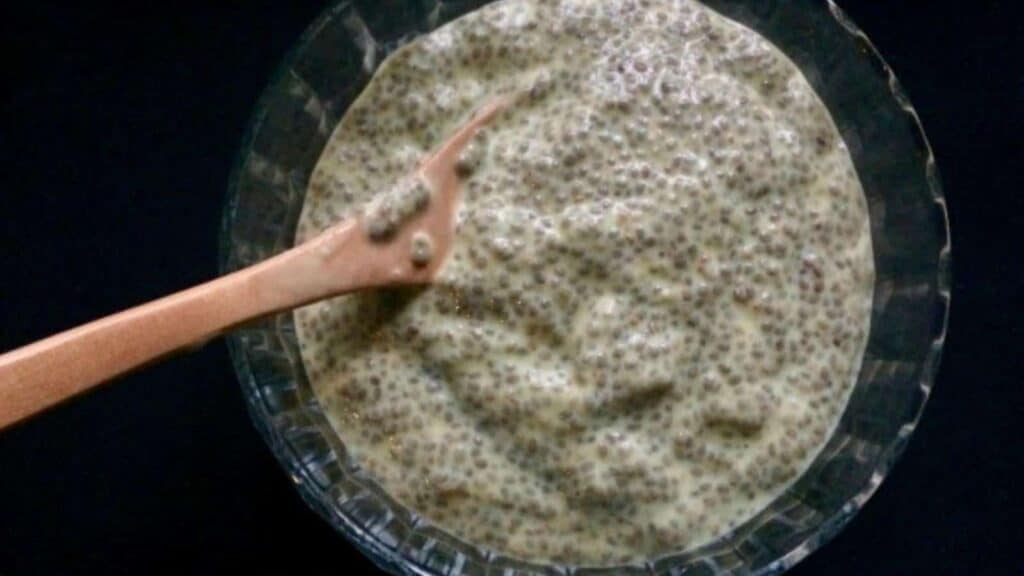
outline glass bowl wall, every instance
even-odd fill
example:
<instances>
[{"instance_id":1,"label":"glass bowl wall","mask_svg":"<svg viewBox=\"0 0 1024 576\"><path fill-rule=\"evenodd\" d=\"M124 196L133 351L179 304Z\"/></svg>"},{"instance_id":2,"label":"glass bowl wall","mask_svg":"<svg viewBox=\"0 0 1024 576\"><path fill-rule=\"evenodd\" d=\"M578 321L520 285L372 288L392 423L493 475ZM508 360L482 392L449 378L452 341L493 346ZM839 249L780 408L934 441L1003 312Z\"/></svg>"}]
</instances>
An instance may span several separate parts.
<instances>
[{"instance_id":1,"label":"glass bowl wall","mask_svg":"<svg viewBox=\"0 0 1024 576\"><path fill-rule=\"evenodd\" d=\"M839 427L811 468L767 509L725 537L703 547L638 565L599 570L572 567L531 565L504 558L447 535L389 498L351 462L312 393L299 354L291 313L238 330L229 339L230 350L254 422L308 504L386 571L401 575L659 574L666 575L773 574L786 570L835 535L869 499L905 447L925 406L939 362L949 305L950 253L947 216L933 155L912 106L895 77L864 34L829 0L706 0L707 5L765 35L796 62L828 106L852 154L869 202L877 275L871 332L860 376ZM221 266L224 273L258 262L291 246L309 177L332 130L386 55L411 39L484 4L485 0L344 0L333 5L314 22L288 56L257 105L230 182L222 230Z\"/></svg>"}]
</instances>

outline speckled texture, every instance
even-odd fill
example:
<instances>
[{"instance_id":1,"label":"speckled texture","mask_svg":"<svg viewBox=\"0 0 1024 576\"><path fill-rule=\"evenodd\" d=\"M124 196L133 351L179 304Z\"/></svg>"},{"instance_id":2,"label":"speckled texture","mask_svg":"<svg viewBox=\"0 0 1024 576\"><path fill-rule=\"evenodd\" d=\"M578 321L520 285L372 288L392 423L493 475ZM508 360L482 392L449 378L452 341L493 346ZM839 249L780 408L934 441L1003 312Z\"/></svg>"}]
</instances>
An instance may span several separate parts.
<instances>
[{"instance_id":1,"label":"speckled texture","mask_svg":"<svg viewBox=\"0 0 1024 576\"><path fill-rule=\"evenodd\" d=\"M607 564L648 558L713 539L763 507L804 469L830 434L853 385L868 327L873 272L866 206L848 154L826 111L793 65L759 37L689 1L509 0L490 5L412 44L390 58L336 130L312 179L298 234L303 240L387 188L491 96L523 89L529 95L485 132L463 164L468 177L456 245L437 285L423 291L364 293L297 311L297 327L307 373L333 424L353 455L392 495L451 533L512 556L543 561Z\"/></svg>"},{"instance_id":2,"label":"speckled texture","mask_svg":"<svg viewBox=\"0 0 1024 576\"><path fill-rule=\"evenodd\" d=\"M367 234L374 241L384 241L390 238L406 220L424 209L429 205L432 191L423 179L414 175L410 175L399 179L395 185L388 189L380 192L364 207L363 212Z\"/></svg>"}]
</instances>

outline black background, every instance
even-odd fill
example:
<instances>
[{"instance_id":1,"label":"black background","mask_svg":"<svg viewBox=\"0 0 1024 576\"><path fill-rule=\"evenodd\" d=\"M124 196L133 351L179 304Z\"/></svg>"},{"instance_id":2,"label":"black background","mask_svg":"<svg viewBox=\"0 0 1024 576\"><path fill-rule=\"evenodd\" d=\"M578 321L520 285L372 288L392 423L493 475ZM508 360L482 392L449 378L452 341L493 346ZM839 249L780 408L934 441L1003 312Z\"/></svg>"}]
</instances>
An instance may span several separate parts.
<instances>
[{"instance_id":1,"label":"black background","mask_svg":"<svg viewBox=\"0 0 1024 576\"><path fill-rule=\"evenodd\" d=\"M228 174L248 116L277 62L324 5L324 1L192 1L106 4L65 1L3 3L0 13L0 269L0 349L5 349L216 276L218 226ZM1016 0L948 3L847 0L841 3L874 40L900 76L932 138L948 196L954 231L955 291L947 352L931 402L905 456L866 508L839 537L795 569L793 574L1024 574L1024 501L1018 487L1024 467L1021 349L1024 170L1024 30ZM6 576L82 574L217 573L242 564L256 574L373 574L371 565L304 506L250 423L222 341L199 352L170 360L0 436L0 573Z\"/></svg>"}]
</instances>

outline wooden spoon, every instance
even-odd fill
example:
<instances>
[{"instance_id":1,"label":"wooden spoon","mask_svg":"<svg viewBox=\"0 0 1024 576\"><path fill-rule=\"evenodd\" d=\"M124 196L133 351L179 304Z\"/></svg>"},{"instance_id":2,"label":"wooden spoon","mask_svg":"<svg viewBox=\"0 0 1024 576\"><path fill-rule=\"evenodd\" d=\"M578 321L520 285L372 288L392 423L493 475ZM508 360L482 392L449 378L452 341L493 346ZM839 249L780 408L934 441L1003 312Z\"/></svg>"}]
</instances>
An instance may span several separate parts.
<instances>
[{"instance_id":1,"label":"wooden spoon","mask_svg":"<svg viewBox=\"0 0 1024 576\"><path fill-rule=\"evenodd\" d=\"M180 350L196 348L231 328L251 320L349 292L389 286L425 284L431 282L449 252L454 237L455 219L462 183L456 171L457 158L479 130L509 105L509 99L498 99L485 106L418 167L417 174L432 191L431 201L423 211L407 219L386 242L371 240L364 217L349 218L311 240L263 262L215 280L99 320L0 355L0 430L121 375ZM432 241L433 254L429 261L414 263L411 254L413 236L426 234Z\"/></svg>"}]
</instances>

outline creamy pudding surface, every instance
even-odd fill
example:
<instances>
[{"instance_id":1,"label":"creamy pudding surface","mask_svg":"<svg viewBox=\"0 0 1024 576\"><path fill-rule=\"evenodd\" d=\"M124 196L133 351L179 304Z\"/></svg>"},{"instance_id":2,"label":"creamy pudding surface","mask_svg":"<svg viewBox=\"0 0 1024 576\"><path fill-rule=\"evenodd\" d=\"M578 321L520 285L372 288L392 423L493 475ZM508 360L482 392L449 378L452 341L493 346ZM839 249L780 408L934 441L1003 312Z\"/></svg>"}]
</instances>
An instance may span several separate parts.
<instances>
[{"instance_id":1,"label":"creamy pudding surface","mask_svg":"<svg viewBox=\"0 0 1024 576\"><path fill-rule=\"evenodd\" d=\"M795 65L762 37L691 0L505 0L488 5L413 42L388 58L333 134L311 180L296 240L304 241L391 189L477 109L500 95L519 94L517 102L476 138L460 164L465 176L455 244L436 282L429 287L357 294L303 308L295 316L304 365L319 402L353 458L385 491L438 527L499 554L539 562L608 565L645 560L700 545L729 532L766 506L805 471L834 430L856 380L869 327L874 271L866 201L850 156L826 109Z\"/></svg>"}]
</instances>

